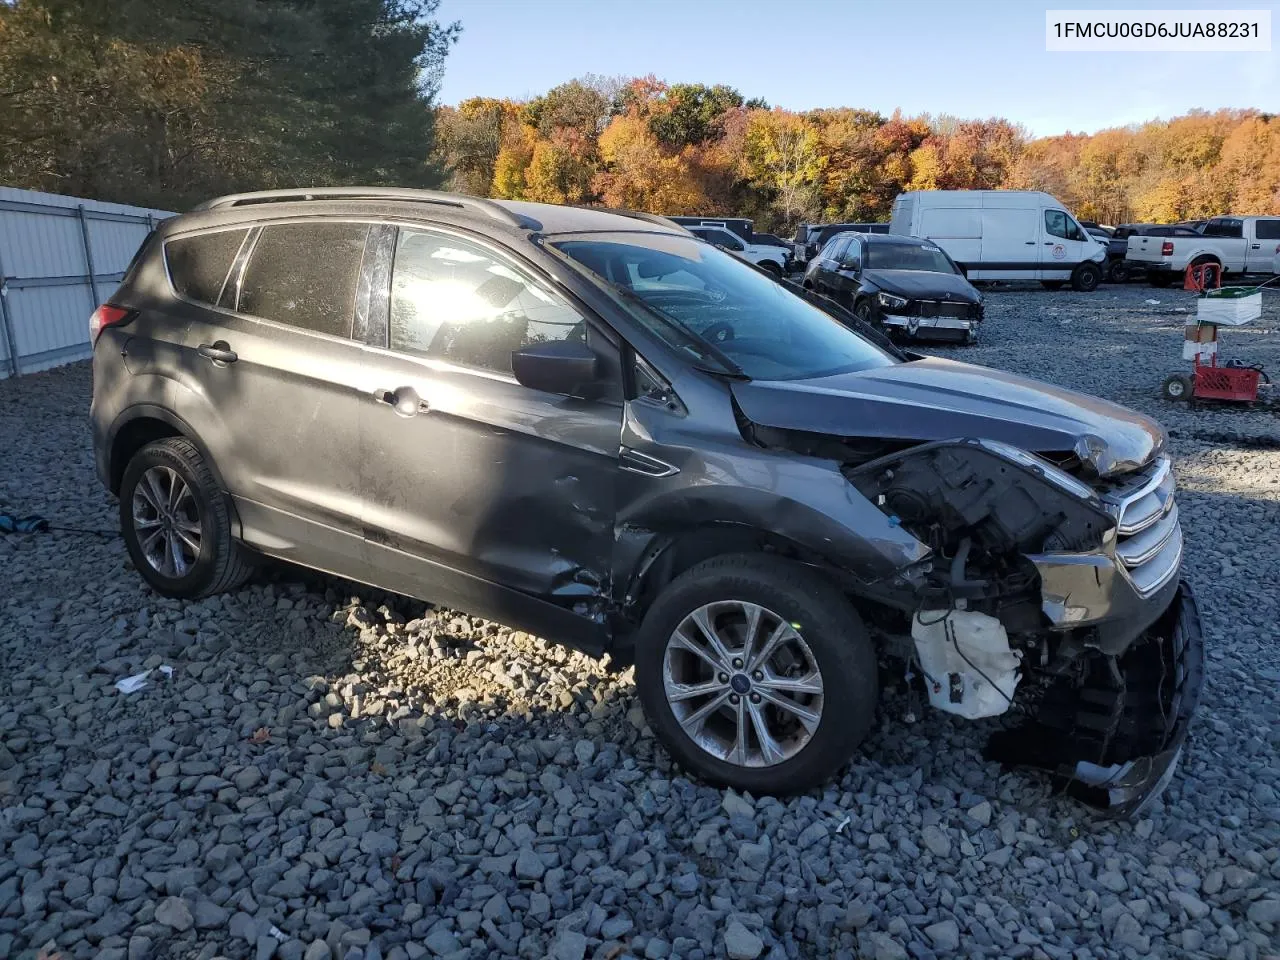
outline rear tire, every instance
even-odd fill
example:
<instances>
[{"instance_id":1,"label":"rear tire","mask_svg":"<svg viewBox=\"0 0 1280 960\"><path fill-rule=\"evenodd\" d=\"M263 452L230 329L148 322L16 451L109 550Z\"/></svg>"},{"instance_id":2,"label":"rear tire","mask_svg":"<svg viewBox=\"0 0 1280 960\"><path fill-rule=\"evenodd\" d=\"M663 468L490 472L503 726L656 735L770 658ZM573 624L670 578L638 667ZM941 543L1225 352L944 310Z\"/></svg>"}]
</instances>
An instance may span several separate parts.
<instances>
[{"instance_id":1,"label":"rear tire","mask_svg":"<svg viewBox=\"0 0 1280 960\"><path fill-rule=\"evenodd\" d=\"M782 268L776 262L769 260L760 262L759 266L776 278L781 278L783 274Z\"/></svg>"},{"instance_id":2,"label":"rear tire","mask_svg":"<svg viewBox=\"0 0 1280 960\"><path fill-rule=\"evenodd\" d=\"M146 445L129 461L120 484L119 507L122 536L135 567L150 586L164 597L193 599L234 589L250 577L254 569L244 550L231 536L230 505L203 456L187 438L169 436Z\"/></svg>"},{"instance_id":3,"label":"rear tire","mask_svg":"<svg viewBox=\"0 0 1280 960\"><path fill-rule=\"evenodd\" d=\"M879 693L877 662L870 639L857 613L837 589L805 566L770 556L734 554L713 558L686 571L663 590L646 614L636 642L636 687L648 721L679 766L712 783L758 794L792 794L828 781L846 764L871 728ZM751 616L757 617L754 637L746 635Z\"/></svg>"},{"instance_id":4,"label":"rear tire","mask_svg":"<svg viewBox=\"0 0 1280 960\"><path fill-rule=\"evenodd\" d=\"M1102 278L1101 268L1095 263L1090 262L1079 265L1073 272L1071 279L1072 289L1078 292L1093 292L1098 286Z\"/></svg>"}]
</instances>

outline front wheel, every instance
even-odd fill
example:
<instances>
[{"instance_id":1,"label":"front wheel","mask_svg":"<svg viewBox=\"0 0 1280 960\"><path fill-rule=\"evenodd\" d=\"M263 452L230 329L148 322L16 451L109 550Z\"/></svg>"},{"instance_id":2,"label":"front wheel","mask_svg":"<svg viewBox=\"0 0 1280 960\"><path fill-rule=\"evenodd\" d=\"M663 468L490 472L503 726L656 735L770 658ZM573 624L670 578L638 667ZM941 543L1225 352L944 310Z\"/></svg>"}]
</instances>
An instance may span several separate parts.
<instances>
[{"instance_id":1,"label":"front wheel","mask_svg":"<svg viewBox=\"0 0 1280 960\"><path fill-rule=\"evenodd\" d=\"M1113 283L1124 283L1128 281L1129 277L1129 270L1126 263L1123 259L1113 260L1110 265L1109 270L1109 280Z\"/></svg>"},{"instance_id":2,"label":"front wheel","mask_svg":"<svg viewBox=\"0 0 1280 960\"><path fill-rule=\"evenodd\" d=\"M1073 290L1080 292L1092 292L1097 288L1102 278L1102 270L1096 263L1088 262L1080 265L1072 272L1071 283Z\"/></svg>"},{"instance_id":3,"label":"front wheel","mask_svg":"<svg viewBox=\"0 0 1280 960\"><path fill-rule=\"evenodd\" d=\"M166 597L193 599L232 589L246 581L253 569L241 546L231 536L229 506L206 461L189 439L171 436L145 445L128 463L121 482L119 506L122 535L134 566L155 591Z\"/></svg>"},{"instance_id":4,"label":"front wheel","mask_svg":"<svg viewBox=\"0 0 1280 960\"><path fill-rule=\"evenodd\" d=\"M877 665L872 643L855 610L836 589L803 565L768 556L732 555L710 559L690 569L665 588L648 611L636 641L636 678L638 694L650 724L679 765L712 783L758 794L792 794L828 781L846 764L871 727L879 692Z\"/></svg>"},{"instance_id":5,"label":"front wheel","mask_svg":"<svg viewBox=\"0 0 1280 960\"><path fill-rule=\"evenodd\" d=\"M869 304L866 300L860 300L854 304L852 312L857 319L869 325L872 323L871 312L871 308Z\"/></svg>"}]
</instances>

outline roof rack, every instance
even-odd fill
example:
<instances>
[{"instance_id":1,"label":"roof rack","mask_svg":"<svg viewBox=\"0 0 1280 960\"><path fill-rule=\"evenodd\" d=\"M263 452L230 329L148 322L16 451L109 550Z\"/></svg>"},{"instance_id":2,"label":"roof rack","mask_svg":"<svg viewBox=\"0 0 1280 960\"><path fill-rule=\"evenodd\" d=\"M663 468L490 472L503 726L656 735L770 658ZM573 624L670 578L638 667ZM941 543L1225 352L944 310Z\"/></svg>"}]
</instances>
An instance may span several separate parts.
<instances>
[{"instance_id":1,"label":"roof rack","mask_svg":"<svg viewBox=\"0 0 1280 960\"><path fill-rule=\"evenodd\" d=\"M531 228L531 221L493 201L469 195L422 189L384 187L319 187L249 192L224 196L207 201L195 207L194 212L257 204L319 200L381 200L429 203L478 213L519 228Z\"/></svg>"},{"instance_id":2,"label":"roof rack","mask_svg":"<svg viewBox=\"0 0 1280 960\"><path fill-rule=\"evenodd\" d=\"M582 206L580 209L593 210L639 220L671 228L684 233L689 233L687 227L675 221L663 216L624 208Z\"/></svg>"}]
</instances>

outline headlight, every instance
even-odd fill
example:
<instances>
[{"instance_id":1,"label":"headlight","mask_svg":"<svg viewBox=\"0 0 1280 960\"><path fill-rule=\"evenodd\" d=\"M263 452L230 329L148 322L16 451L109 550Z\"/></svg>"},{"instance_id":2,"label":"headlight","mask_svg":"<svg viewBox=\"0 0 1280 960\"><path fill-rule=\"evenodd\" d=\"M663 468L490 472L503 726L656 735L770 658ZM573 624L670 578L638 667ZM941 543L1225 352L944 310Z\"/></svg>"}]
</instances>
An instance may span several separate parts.
<instances>
[{"instance_id":1,"label":"headlight","mask_svg":"<svg viewBox=\"0 0 1280 960\"><path fill-rule=\"evenodd\" d=\"M900 309L906 306L908 302L907 299L883 292L878 293L878 301L881 306L892 309Z\"/></svg>"}]
</instances>

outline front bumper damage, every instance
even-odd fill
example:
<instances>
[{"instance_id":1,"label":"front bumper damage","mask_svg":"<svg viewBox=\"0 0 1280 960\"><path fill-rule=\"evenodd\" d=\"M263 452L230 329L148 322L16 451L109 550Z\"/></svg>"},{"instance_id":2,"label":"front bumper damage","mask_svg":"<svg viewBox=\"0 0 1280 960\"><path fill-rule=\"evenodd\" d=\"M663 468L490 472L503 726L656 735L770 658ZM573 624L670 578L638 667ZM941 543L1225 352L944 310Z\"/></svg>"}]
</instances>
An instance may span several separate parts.
<instances>
[{"instance_id":1,"label":"front bumper damage","mask_svg":"<svg viewBox=\"0 0 1280 960\"><path fill-rule=\"evenodd\" d=\"M1198 607L1189 584L1181 580L1166 611L1119 657L1092 650L1076 662L1077 672L1051 680L1031 717L1020 726L999 732L988 741L986 758L1006 764L1032 766L1052 772L1056 783L1074 798L1120 818L1138 815L1158 799L1176 771L1200 697L1204 676L1203 638Z\"/></svg>"},{"instance_id":2,"label":"front bumper damage","mask_svg":"<svg viewBox=\"0 0 1280 960\"><path fill-rule=\"evenodd\" d=\"M967 342L976 339L977 321L963 318L939 316L933 317L886 314L881 315L880 322L886 329L900 332L915 338L954 342Z\"/></svg>"}]
</instances>

